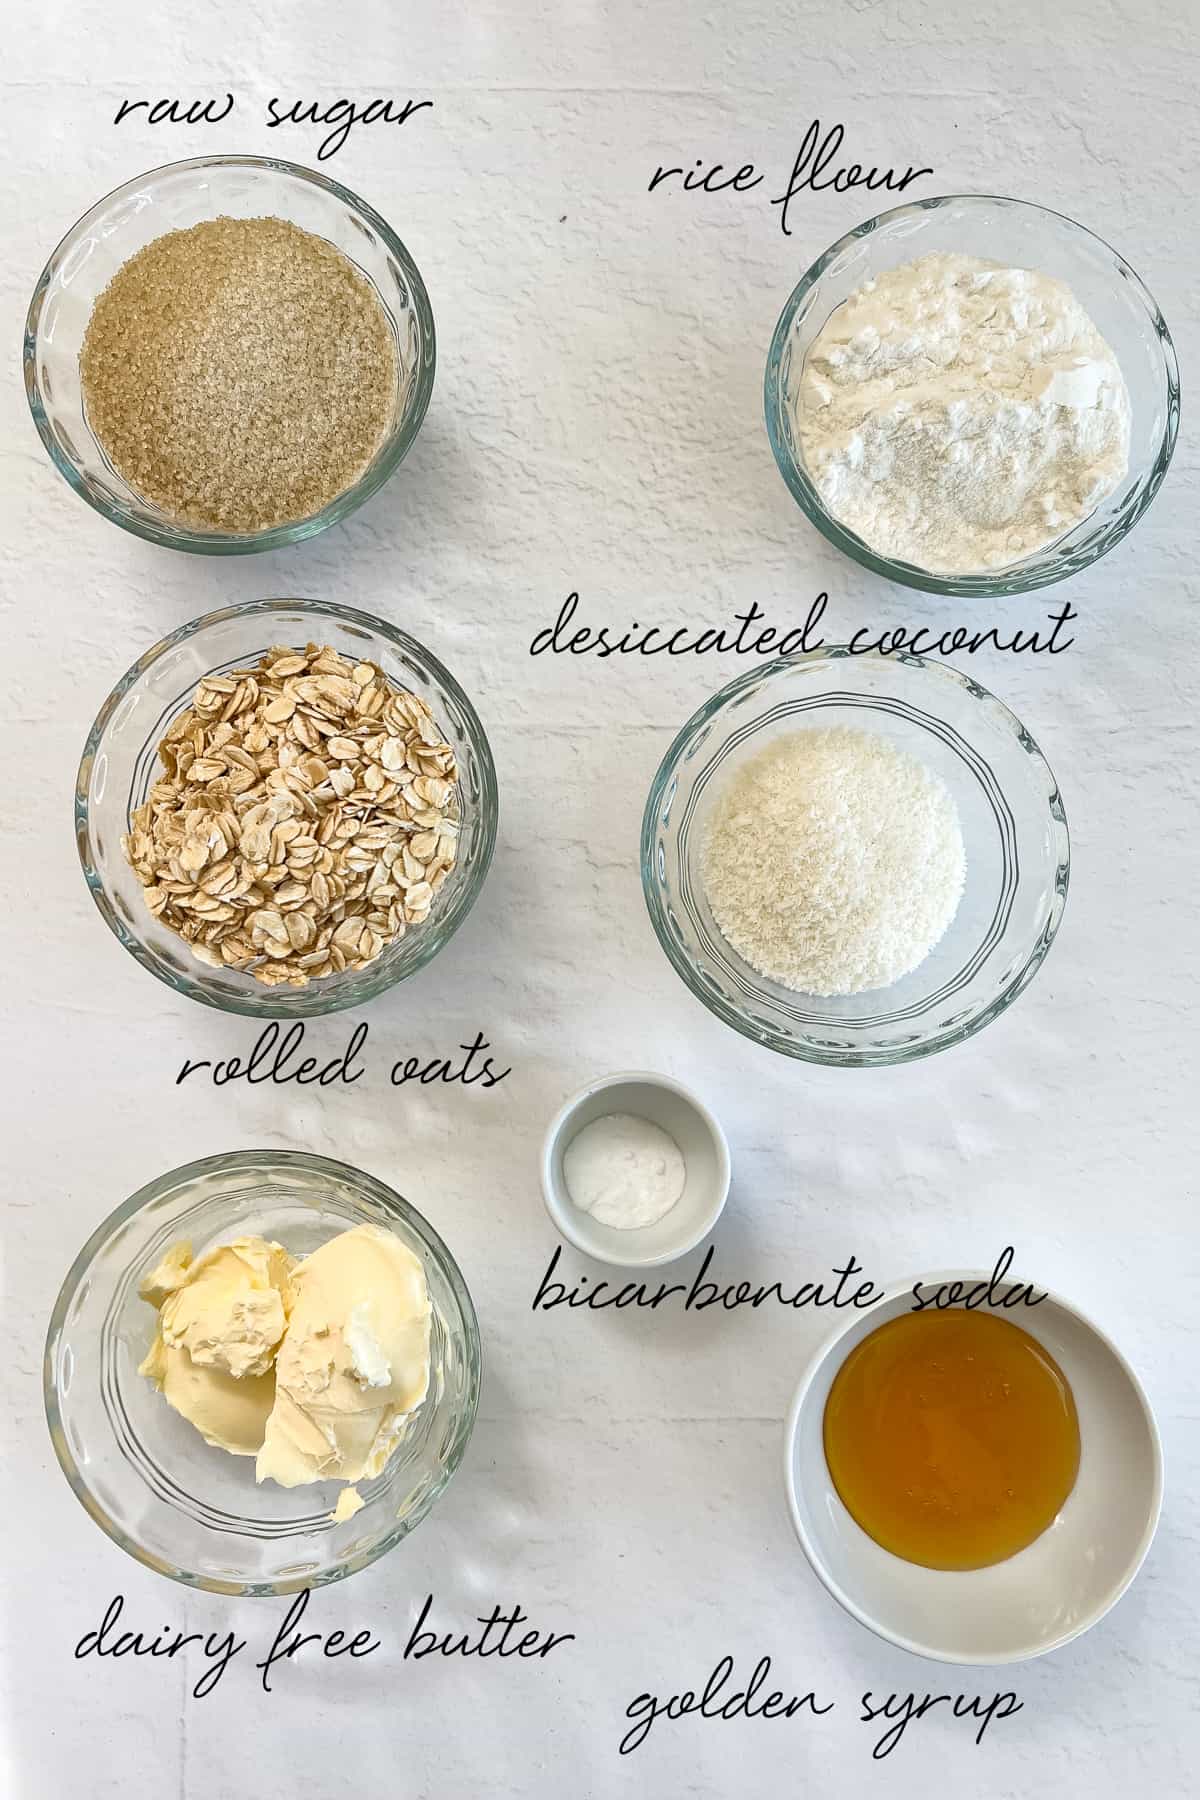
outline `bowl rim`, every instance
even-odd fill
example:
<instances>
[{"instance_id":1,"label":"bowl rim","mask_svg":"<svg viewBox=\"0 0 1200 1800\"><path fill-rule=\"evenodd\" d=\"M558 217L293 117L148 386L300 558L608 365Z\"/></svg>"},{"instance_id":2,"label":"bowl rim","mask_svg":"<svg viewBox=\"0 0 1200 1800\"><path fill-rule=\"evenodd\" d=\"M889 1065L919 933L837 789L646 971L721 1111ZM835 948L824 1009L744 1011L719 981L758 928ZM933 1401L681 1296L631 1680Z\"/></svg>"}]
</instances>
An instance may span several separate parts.
<instances>
[{"instance_id":1,"label":"bowl rim","mask_svg":"<svg viewBox=\"0 0 1200 1800\"><path fill-rule=\"evenodd\" d=\"M143 1185L102 1219L76 1254L58 1290L47 1327L42 1358L42 1391L46 1422L56 1458L75 1497L110 1540L146 1568L197 1590L252 1598L280 1596L329 1585L363 1569L401 1542L428 1514L461 1465L476 1422L482 1380L483 1350L477 1311L456 1259L427 1217L388 1184L351 1164L315 1153L285 1150L253 1149L213 1153L166 1171ZM58 1399L57 1352L68 1309L100 1250L116 1231L171 1184L179 1186L220 1170L288 1169L300 1167L367 1191L383 1210L404 1224L428 1249L451 1287L463 1318L467 1345L468 1389L463 1413L445 1469L420 1519L385 1533L375 1544L323 1572L260 1582L215 1579L185 1570L145 1550L118 1525L85 1480L67 1442Z\"/></svg>"},{"instance_id":2,"label":"bowl rim","mask_svg":"<svg viewBox=\"0 0 1200 1800\"><path fill-rule=\"evenodd\" d=\"M165 163L118 184L89 207L64 234L51 253L34 286L25 317L22 352L25 391L33 421L50 460L72 489L104 518L148 542L187 553L218 555L252 554L303 541L347 517L385 484L413 445L428 410L436 372L436 333L427 288L414 258L386 220L363 198L322 172L282 158L240 153L216 153ZM80 235L118 198L152 180L213 168L250 168L270 171L323 190L372 227L405 276L424 338L409 406L359 479L309 517L245 534L183 526L171 527L128 515L109 506L88 490L72 459L64 456L53 435L43 406L37 370L37 351L43 307L58 268Z\"/></svg>"},{"instance_id":3,"label":"bowl rim","mask_svg":"<svg viewBox=\"0 0 1200 1800\"><path fill-rule=\"evenodd\" d=\"M731 1181L731 1157L727 1137L716 1115L694 1091L672 1077L645 1070L625 1070L598 1077L578 1088L558 1108L544 1134L540 1159L541 1185L544 1205L554 1227L581 1253L612 1268L649 1269L666 1266L694 1250L711 1233L725 1208ZM554 1159L560 1140L582 1103L611 1087L634 1084L670 1091L691 1108L706 1128L716 1156L718 1198L701 1227L681 1240L678 1246L650 1255L637 1255L631 1242L629 1255L619 1255L599 1249L580 1232L571 1215L575 1211L553 1177ZM639 1235L635 1230L622 1234L631 1239Z\"/></svg>"},{"instance_id":4,"label":"bowl rim","mask_svg":"<svg viewBox=\"0 0 1200 1800\"><path fill-rule=\"evenodd\" d=\"M716 1016L754 1043L805 1063L844 1068L879 1068L908 1064L965 1042L1005 1012L1031 982L1052 948L1064 915L1070 880L1070 832L1057 780L1037 742L1005 702L980 683L949 663L911 652L854 652L844 643L774 659L741 672L703 701L676 733L663 756L650 785L641 821L640 864L643 897L658 944L689 991ZM1042 768L1049 791L1048 813L1061 840L1055 887L1058 909L1043 928L1029 954L1002 991L972 1019L921 1042L880 1050L827 1050L787 1037L771 1028L757 1028L723 997L694 980L690 962L680 951L666 922L655 876L655 844L658 816L678 763L693 737L745 689L802 667L842 661L907 665L925 669L963 689L973 700L997 709L1025 752Z\"/></svg>"},{"instance_id":5,"label":"bowl rim","mask_svg":"<svg viewBox=\"0 0 1200 1800\"><path fill-rule=\"evenodd\" d=\"M763 396L765 425L775 462L794 500L827 541L858 564L894 582L924 592L952 596L997 597L1037 591L1089 568L1125 537L1152 503L1168 470L1178 440L1181 394L1178 355L1161 309L1141 276L1107 240L1064 212L1006 194L955 192L915 199L876 214L840 236L821 253L800 278L781 311L770 342L764 375ZM879 553L829 513L808 478L788 450L777 429L777 415L785 400L781 384L782 357L796 312L832 262L848 246L895 220L959 203L1002 206L1039 214L1089 238L1113 259L1118 273L1133 289L1147 311L1160 352L1165 394L1165 423L1158 449L1147 474L1141 478L1137 501L1118 527L1101 534L1087 550L1021 573L1027 564L1055 550L1053 544L992 574L941 575Z\"/></svg>"},{"instance_id":6,"label":"bowl rim","mask_svg":"<svg viewBox=\"0 0 1200 1800\"><path fill-rule=\"evenodd\" d=\"M1055 1290L1035 1284L1055 1306L1082 1326L1111 1357L1128 1381L1140 1407L1150 1443L1153 1482L1149 1512L1138 1545L1122 1577L1099 1606L1082 1619L1038 1648L1004 1654L954 1655L891 1630L847 1592L834 1577L803 1525L798 1493L795 1448L801 1420L817 1376L836 1354L839 1344L865 1318L912 1291L915 1282L924 1286L953 1282L987 1283L995 1271L951 1269L924 1272L887 1284L878 1300L866 1311L839 1322L817 1346L804 1365L785 1420L783 1446L783 1475L790 1519L808 1563L823 1586L844 1610L881 1640L929 1660L965 1667L1002 1666L1031 1661L1062 1648L1099 1623L1126 1593L1145 1561L1158 1527L1164 1496L1164 1459L1159 1428L1148 1395L1138 1375L1112 1338L1086 1313ZM1037 1336L1035 1325L1028 1325L1031 1335Z\"/></svg>"},{"instance_id":7,"label":"bowl rim","mask_svg":"<svg viewBox=\"0 0 1200 1800\"><path fill-rule=\"evenodd\" d=\"M74 826L76 847L86 884L98 911L120 944L149 972L175 993L224 1013L260 1019L320 1017L367 1003L418 972L437 956L464 923L482 891L494 854L498 830L499 796L495 765L487 735L473 703L445 665L417 639L375 615L335 602L297 596L288 598L270 597L215 609L185 623L153 644L133 663L109 693L88 732L77 769L74 793ZM481 825L480 842L462 889L462 902L447 934L431 942L431 948L408 968L362 990L345 994L312 992L319 984L302 991L312 999L309 1005L295 1004L276 1015L253 994L235 1000L208 992L202 976L175 977L162 970L116 916L102 876L91 858L90 771L107 727L127 692L166 654L212 626L237 618L266 616L294 608L371 630L420 663L449 694L468 720L481 795L478 809Z\"/></svg>"}]
</instances>

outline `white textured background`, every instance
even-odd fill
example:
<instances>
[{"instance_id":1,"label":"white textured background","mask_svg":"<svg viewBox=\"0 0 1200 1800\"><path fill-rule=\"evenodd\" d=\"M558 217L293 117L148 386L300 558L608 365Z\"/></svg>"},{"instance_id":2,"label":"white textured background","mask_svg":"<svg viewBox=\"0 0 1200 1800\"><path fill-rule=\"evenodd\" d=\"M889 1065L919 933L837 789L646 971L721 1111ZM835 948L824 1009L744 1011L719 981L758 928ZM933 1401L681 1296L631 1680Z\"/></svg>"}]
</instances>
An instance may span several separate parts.
<instances>
[{"instance_id":1,"label":"white textured background","mask_svg":"<svg viewBox=\"0 0 1200 1800\"><path fill-rule=\"evenodd\" d=\"M634 853L643 795L671 732L735 667L732 659L529 659L528 642L575 587L590 621L721 624L756 599L782 625L828 587L834 625L961 620L966 605L894 591L838 558L807 525L776 474L761 421L761 371L775 317L799 274L830 240L877 208L869 194L802 196L785 240L772 207L809 119L844 120L853 157L936 169L913 193L987 189L1047 202L1101 231L1142 271L1177 337L1187 389L1200 352L1198 63L1185 0L996 0L992 7L672 0L415 6L198 0L186 9L49 0L9 16L0 71L0 315L5 353L0 470L6 958L3 1453L2 1800L339 1796L885 1794L1188 1796L1196 1791L1197 1495L1196 1003L1196 439L1186 428L1164 493L1127 543L1066 591L1081 613L1076 648L1056 660L979 655L971 667L1025 718L1060 777L1074 838L1072 892L1058 946L1026 998L974 1043L905 1071L815 1071L755 1049L693 1002L657 950L640 898ZM538 1195L535 1158L545 1121L568 1089L597 1072L635 1063L693 1081L720 1111L734 1147L735 1187L716 1241L730 1277L798 1282L854 1251L874 1277L993 1259L1000 1246L1106 1323L1144 1375L1163 1424L1169 1483L1163 1526L1140 1581L1101 1628L1063 1652L1000 1679L928 1665L872 1640L819 1589L794 1543L780 1488L781 1421L798 1369L824 1325L814 1315L531 1316L528 1303L555 1242ZM488 1362L479 1424L461 1474L417 1536L369 1571L313 1600L309 1624L373 1628L386 1648L361 1664L290 1664L265 1701L244 1653L209 1700L184 1701L198 1667L71 1660L73 1644L122 1590L133 1622L269 1638L284 1606L198 1597L140 1570L92 1526L58 1473L44 1427L39 1378L45 1320L69 1258L104 1213L161 1170L203 1153L255 1143L314 1149L366 1165L415 1200L454 1248L480 1309ZM468 924L440 960L369 1009L374 1065L447 1051L481 1027L515 1072L495 1091L173 1087L182 1058L245 1051L254 1027L174 999L122 952L94 912L75 863L69 800L82 737L113 680L160 634L216 604L280 592L335 597L390 617L430 644L476 698L498 761L504 815L494 871ZM393 483L345 526L296 551L234 561L193 560L142 544L91 514L48 466L19 389L19 333L33 280L62 231L104 191L155 163L222 148L316 160L316 129L264 129L267 96L433 98L405 128L361 127L327 168L388 216L425 272L440 335L438 384L423 435ZM632 1759L615 1754L632 1696L698 1685L727 1651L742 1672L769 1653L780 1685L840 1703L817 1723L661 1723ZM398 1651L427 1590L446 1627L511 1602L579 1640L546 1662L402 1664ZM862 1691L992 1691L1015 1684L1025 1709L975 1748L965 1726L935 1714L877 1764L855 1702ZM655 165L700 157L762 166L772 181L747 196L646 195ZM217 129L110 124L120 99L231 89L239 108ZM341 1049L351 1017L309 1026L316 1048ZM1000 606L994 622L1033 623L1047 597Z\"/></svg>"}]
</instances>

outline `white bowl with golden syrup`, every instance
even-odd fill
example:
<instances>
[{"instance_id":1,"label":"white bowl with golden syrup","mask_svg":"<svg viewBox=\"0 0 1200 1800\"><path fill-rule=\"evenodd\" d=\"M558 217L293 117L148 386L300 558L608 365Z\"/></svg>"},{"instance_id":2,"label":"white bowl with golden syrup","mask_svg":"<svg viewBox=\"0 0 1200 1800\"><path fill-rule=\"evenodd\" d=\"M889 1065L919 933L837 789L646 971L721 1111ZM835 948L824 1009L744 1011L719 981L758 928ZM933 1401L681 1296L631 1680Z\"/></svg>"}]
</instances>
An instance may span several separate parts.
<instances>
[{"instance_id":1,"label":"white bowl with golden syrup","mask_svg":"<svg viewBox=\"0 0 1200 1800\"><path fill-rule=\"evenodd\" d=\"M1137 1376L1109 1337L1074 1306L1039 1286L1008 1281L1003 1260L992 1274L955 1271L892 1283L877 1302L841 1325L811 1359L799 1382L786 1424L784 1470L788 1505L802 1548L819 1579L843 1608L880 1637L914 1653L949 1663L997 1665L1029 1659L1059 1648L1097 1624L1125 1593L1147 1555L1159 1519L1163 1490L1163 1458L1153 1411ZM1078 1421L1080 1456L1073 1487L1047 1528L1017 1553L984 1567L949 1569L924 1566L886 1549L855 1520L838 1491L826 1452L825 1419L831 1388L848 1357L878 1328L917 1310L914 1289L931 1307L973 1304L1018 1327L1049 1355L1069 1385Z\"/></svg>"}]
</instances>

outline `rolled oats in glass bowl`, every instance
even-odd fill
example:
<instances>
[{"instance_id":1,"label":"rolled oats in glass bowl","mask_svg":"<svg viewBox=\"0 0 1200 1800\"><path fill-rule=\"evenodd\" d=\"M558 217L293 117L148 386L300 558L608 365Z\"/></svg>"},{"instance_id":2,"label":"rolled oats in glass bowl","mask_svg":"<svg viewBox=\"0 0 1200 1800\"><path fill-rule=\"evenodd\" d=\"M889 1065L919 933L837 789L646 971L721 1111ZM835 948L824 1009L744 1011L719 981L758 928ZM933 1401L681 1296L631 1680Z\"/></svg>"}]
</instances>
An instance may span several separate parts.
<instances>
[{"instance_id":1,"label":"rolled oats in glass bowl","mask_svg":"<svg viewBox=\"0 0 1200 1800\"><path fill-rule=\"evenodd\" d=\"M174 632L139 659L106 701L85 745L76 787L76 836L84 874L100 912L123 946L160 980L201 1003L252 1016L303 1018L362 1003L427 963L453 935L478 896L494 849L497 819L496 777L487 739L473 706L449 672L415 640L367 614L315 600L264 600L212 613Z\"/></svg>"}]
</instances>

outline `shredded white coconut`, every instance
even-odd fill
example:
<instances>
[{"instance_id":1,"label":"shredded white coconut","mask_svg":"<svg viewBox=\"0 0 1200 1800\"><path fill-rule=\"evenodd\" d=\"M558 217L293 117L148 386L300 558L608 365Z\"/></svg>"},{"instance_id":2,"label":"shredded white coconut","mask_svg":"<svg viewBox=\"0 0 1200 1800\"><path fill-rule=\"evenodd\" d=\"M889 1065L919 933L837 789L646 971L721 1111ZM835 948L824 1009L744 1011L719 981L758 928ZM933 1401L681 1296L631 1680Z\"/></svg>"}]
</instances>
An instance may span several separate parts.
<instances>
[{"instance_id":1,"label":"shredded white coconut","mask_svg":"<svg viewBox=\"0 0 1200 1800\"><path fill-rule=\"evenodd\" d=\"M889 986L919 965L948 930L964 888L966 858L957 809L943 779L912 756L876 734L844 727L802 729L777 738L736 768L714 801L701 846L702 879L715 920L733 949L758 972L794 990L832 997Z\"/></svg>"},{"instance_id":2,"label":"shredded white coconut","mask_svg":"<svg viewBox=\"0 0 1200 1800\"><path fill-rule=\"evenodd\" d=\"M1086 518L1120 482L1128 467L1130 416L1129 394L1115 355L1067 285L1051 276L959 254L934 253L879 275L856 290L834 311L808 350L792 408L802 459L829 511L879 553L943 574L977 573L1012 563L1053 542Z\"/></svg>"}]
</instances>

